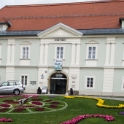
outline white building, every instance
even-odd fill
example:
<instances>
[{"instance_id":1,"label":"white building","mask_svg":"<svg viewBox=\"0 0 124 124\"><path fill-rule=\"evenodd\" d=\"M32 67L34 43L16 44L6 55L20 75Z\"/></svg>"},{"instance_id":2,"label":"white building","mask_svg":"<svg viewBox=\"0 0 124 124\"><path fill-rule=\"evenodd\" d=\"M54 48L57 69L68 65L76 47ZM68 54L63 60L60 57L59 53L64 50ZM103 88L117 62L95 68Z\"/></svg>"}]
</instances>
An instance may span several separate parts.
<instances>
[{"instance_id":1,"label":"white building","mask_svg":"<svg viewBox=\"0 0 124 124\"><path fill-rule=\"evenodd\" d=\"M124 5L124 1L119 1L117 2L105 2L73 3L60 4L42 5L38 5L6 6L0 10L0 81L11 80L20 80L27 87L25 92L32 93L36 93L38 87L47 86L49 93L59 94L63 94L68 93L69 89L73 88L75 94L102 95L109 95L120 96L124 95L124 28L124 9L122 9ZM55 65L55 61L59 61L62 62L62 69L56 70Z\"/></svg>"}]
</instances>

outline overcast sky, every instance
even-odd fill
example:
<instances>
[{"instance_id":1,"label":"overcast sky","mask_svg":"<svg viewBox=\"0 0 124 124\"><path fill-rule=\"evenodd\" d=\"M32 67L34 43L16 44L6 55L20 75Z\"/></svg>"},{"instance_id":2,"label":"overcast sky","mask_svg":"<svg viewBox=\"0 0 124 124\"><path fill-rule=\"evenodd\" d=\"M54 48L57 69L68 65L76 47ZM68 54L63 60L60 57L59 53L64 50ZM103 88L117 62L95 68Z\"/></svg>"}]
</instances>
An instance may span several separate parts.
<instances>
[{"instance_id":1,"label":"overcast sky","mask_svg":"<svg viewBox=\"0 0 124 124\"><path fill-rule=\"evenodd\" d=\"M31 4L41 4L44 3L42 4L46 3L44 4L49 3L60 3L73 2L79 2L90 1L94 1L92 0L0 0L0 8L4 7L6 5L18 5ZM93 0L96 1L98 0Z\"/></svg>"}]
</instances>

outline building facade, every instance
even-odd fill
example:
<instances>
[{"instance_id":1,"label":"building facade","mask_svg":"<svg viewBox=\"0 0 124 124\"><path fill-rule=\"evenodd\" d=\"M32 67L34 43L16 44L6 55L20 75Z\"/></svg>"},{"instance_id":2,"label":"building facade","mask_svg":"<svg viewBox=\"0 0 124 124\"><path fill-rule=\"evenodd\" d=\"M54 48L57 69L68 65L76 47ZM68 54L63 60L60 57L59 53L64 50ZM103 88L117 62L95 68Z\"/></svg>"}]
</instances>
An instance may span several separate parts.
<instances>
[{"instance_id":1,"label":"building facade","mask_svg":"<svg viewBox=\"0 0 124 124\"><path fill-rule=\"evenodd\" d=\"M76 16L76 12L71 13L73 17L69 17L65 11L62 17L50 17L51 12L47 13L48 17L38 17L37 13L32 17L29 13L30 12L22 13L25 16L20 16L21 10L30 9L34 12L33 8L41 7L42 11L46 11L47 7L42 5L38 6L6 6L0 10L0 16L1 20L0 27L1 25L0 36L0 81L2 82L8 80L19 80L27 87L25 92L30 93L37 93L37 88L40 87L41 88L45 86L48 88L48 93L53 94L67 94L71 87L74 91L74 94L97 95L103 95L124 96L124 31L123 26L124 28L123 16L122 18L123 12L118 10L121 14L113 11L117 6L120 7L124 4L122 1L117 3L115 2L96 2L96 6L92 3L73 3L72 5L64 4L55 5L50 5L51 11L54 10L54 14L56 14L54 9L61 8L63 9L60 12L64 10L64 6L72 6L72 8L82 8L84 5L90 8L92 6L96 8L100 6L109 5L108 15L104 15L107 11L102 9L99 14L95 9L92 13L92 17L90 12L84 8L88 13L84 12L89 15L81 16L82 13L77 12L80 16ZM83 17L86 21L88 17L88 22L85 22L84 25L80 24L76 25ZM115 4L118 5L113 9L110 8ZM94 18L99 20L95 21L94 26L93 24ZM18 14L13 13L18 9ZM46 21L52 21L51 25ZM60 68L56 70L56 64ZM98 21L102 21L104 16L104 23ZM44 19L48 19L44 21L48 24L43 23ZM56 21L55 25L53 19L57 20ZM9 11L7 15L6 11ZM65 21L69 21L68 23Z\"/></svg>"}]
</instances>

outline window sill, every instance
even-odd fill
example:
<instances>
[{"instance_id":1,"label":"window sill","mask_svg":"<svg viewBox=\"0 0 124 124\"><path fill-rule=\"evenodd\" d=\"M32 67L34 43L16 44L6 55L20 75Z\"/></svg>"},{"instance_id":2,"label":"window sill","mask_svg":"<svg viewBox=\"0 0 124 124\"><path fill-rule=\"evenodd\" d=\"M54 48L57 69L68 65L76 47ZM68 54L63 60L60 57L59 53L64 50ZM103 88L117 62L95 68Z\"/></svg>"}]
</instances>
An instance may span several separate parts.
<instances>
[{"instance_id":1,"label":"window sill","mask_svg":"<svg viewBox=\"0 0 124 124\"><path fill-rule=\"evenodd\" d=\"M86 87L85 89L90 90L96 89L94 87L90 88Z\"/></svg>"},{"instance_id":2,"label":"window sill","mask_svg":"<svg viewBox=\"0 0 124 124\"><path fill-rule=\"evenodd\" d=\"M98 59L85 59L85 61L98 61Z\"/></svg>"},{"instance_id":3,"label":"window sill","mask_svg":"<svg viewBox=\"0 0 124 124\"><path fill-rule=\"evenodd\" d=\"M64 57L62 60L65 61ZM54 59L52 60L56 60L58 59ZM59 58L58 60L60 60Z\"/></svg>"},{"instance_id":4,"label":"window sill","mask_svg":"<svg viewBox=\"0 0 124 124\"><path fill-rule=\"evenodd\" d=\"M31 59L27 59L22 58L22 59L19 60L29 60Z\"/></svg>"}]
</instances>

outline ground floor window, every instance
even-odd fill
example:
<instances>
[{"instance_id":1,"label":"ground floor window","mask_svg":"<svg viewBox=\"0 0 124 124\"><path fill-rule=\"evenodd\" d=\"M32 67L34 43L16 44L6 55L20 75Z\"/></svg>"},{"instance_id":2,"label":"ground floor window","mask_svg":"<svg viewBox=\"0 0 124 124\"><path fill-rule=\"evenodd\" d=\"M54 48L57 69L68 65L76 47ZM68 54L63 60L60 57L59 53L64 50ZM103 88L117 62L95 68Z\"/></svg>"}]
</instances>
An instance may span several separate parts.
<instances>
[{"instance_id":1,"label":"ground floor window","mask_svg":"<svg viewBox=\"0 0 124 124\"><path fill-rule=\"evenodd\" d=\"M95 77L86 77L85 81L86 79L85 83L86 81L85 85L85 88L89 89L93 89L95 85Z\"/></svg>"},{"instance_id":2,"label":"ground floor window","mask_svg":"<svg viewBox=\"0 0 124 124\"><path fill-rule=\"evenodd\" d=\"M21 75L21 82L23 85L27 85L28 77L27 75Z\"/></svg>"}]
</instances>

